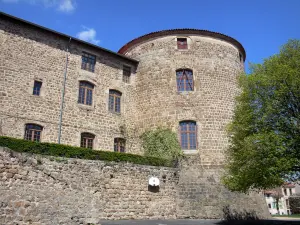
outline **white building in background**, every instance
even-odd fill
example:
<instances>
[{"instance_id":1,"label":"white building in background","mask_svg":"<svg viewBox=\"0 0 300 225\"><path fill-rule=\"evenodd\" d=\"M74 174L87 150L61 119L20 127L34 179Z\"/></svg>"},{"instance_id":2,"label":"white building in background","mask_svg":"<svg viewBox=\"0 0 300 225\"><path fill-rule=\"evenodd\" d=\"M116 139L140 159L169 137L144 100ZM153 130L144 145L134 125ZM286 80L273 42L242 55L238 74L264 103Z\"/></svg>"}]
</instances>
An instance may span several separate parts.
<instances>
[{"instance_id":1,"label":"white building in background","mask_svg":"<svg viewBox=\"0 0 300 225\"><path fill-rule=\"evenodd\" d=\"M274 215L278 214L283 215L287 215L292 214L291 209L290 211L289 198L290 196L296 193L295 186L294 184L285 184L281 187L277 187L279 188L269 190L265 190L264 193L265 198L270 214ZM276 199L279 198L278 203L279 207L279 211L278 213Z\"/></svg>"}]
</instances>

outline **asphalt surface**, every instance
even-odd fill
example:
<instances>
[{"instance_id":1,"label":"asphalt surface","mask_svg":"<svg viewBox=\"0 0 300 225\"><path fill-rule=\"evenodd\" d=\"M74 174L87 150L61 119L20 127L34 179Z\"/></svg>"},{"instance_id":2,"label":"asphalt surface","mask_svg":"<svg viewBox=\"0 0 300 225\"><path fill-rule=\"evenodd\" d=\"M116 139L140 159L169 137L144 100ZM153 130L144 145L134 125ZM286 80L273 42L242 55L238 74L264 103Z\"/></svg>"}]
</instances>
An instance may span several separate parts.
<instances>
[{"instance_id":1,"label":"asphalt surface","mask_svg":"<svg viewBox=\"0 0 300 225\"><path fill-rule=\"evenodd\" d=\"M100 221L101 225L217 225L222 221L218 220L120 220L116 221Z\"/></svg>"},{"instance_id":2,"label":"asphalt surface","mask_svg":"<svg viewBox=\"0 0 300 225\"><path fill-rule=\"evenodd\" d=\"M107 221L100 221L100 225L300 225L300 220L298 219L293 219L287 218L289 219L279 218L281 219L273 218L275 219L267 220L259 220L237 221L233 221L211 220L129 220Z\"/></svg>"}]
</instances>

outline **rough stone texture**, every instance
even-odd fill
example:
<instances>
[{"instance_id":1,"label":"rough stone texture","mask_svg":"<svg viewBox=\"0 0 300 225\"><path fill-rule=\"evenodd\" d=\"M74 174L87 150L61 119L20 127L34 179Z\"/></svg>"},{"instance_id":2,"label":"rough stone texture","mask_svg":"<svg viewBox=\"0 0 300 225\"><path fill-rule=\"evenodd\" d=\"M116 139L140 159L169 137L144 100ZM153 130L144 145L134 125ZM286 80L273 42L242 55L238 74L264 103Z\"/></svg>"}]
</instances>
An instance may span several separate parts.
<instances>
[{"instance_id":1,"label":"rough stone texture","mask_svg":"<svg viewBox=\"0 0 300 225\"><path fill-rule=\"evenodd\" d=\"M178 202L177 218L201 218L216 219L225 217L223 211L225 207L229 207L231 211L252 213L260 218L265 218L270 216L262 193L252 192L248 194L244 194L236 192L229 192L224 186L220 184L220 180L223 170L222 166L214 165L204 166L200 164L200 160L194 156L187 157L181 164L180 177L178 187Z\"/></svg>"},{"instance_id":2,"label":"rough stone texture","mask_svg":"<svg viewBox=\"0 0 300 225\"><path fill-rule=\"evenodd\" d=\"M7 224L13 220L29 224L31 219L33 224L70 224L87 219L154 218L182 218L186 217L213 218L221 218L222 206L229 204L236 209L255 209L263 215L267 209L262 197L257 195L249 196L230 193L223 188L219 181L224 161L224 153L228 145L225 128L232 118L235 98L237 91L237 77L243 70L238 49L228 42L208 37L187 34L189 50L177 50L176 45L176 36L168 36L152 39L134 46L126 52L126 55L140 61L138 66L131 60L127 60L117 55L71 40L67 77L62 129L62 143L79 146L81 132L89 132L95 134L94 149L113 150L113 142L116 137L126 137L126 152L142 154L139 137L145 130L159 126L166 126L177 132L180 120L193 120L197 122L198 130L198 149L188 152L194 154L181 168L179 181L171 169L92 161L70 160L60 162L41 159L42 164L36 157L21 156L11 157L6 151L1 152L2 161L0 165L1 175L1 219ZM35 123L43 126L41 142L57 142L59 113L68 39L48 31L1 17L0 24L0 134L23 139L25 123ZM193 92L176 92L176 71L179 67L193 69L195 87ZM95 85L92 106L77 104L79 80L87 80ZM122 91L121 114L115 114L108 111L108 98L109 88ZM161 176L166 173L168 181L163 184L159 193L148 192L146 181L151 174ZM81 69L81 55L83 51L96 55L97 59L94 74ZM125 84L122 80L122 65L130 65L133 69L130 84ZM43 81L41 96L32 96L33 80Z\"/></svg>"},{"instance_id":3,"label":"rough stone texture","mask_svg":"<svg viewBox=\"0 0 300 225\"><path fill-rule=\"evenodd\" d=\"M25 123L35 123L43 126L41 142L58 142L58 127L63 80L66 60L66 50L69 40L60 38L55 34L28 26L0 19L0 40L1 44L0 59L0 115L1 135L24 138ZM61 143L79 146L81 132L89 132L95 135L94 149L113 150L114 138L125 137L120 127L130 127L131 121L131 114L134 102L131 94L135 81L135 73L131 77L131 83L127 84L122 81L122 71L123 65L130 65L135 72L135 66L132 61L127 61L112 54L83 45L71 41L66 85ZM78 104L79 80L89 81L94 84L93 102L92 106ZM121 114L112 113L108 111L108 101L109 89L115 89L122 92ZM81 56L83 51L96 55L97 61L94 73L81 69ZM34 80L38 80L43 82L40 96L32 95ZM133 145L129 137L126 145Z\"/></svg>"},{"instance_id":4,"label":"rough stone texture","mask_svg":"<svg viewBox=\"0 0 300 225\"><path fill-rule=\"evenodd\" d=\"M91 222L95 223L102 219L168 219L176 218L176 200L178 177L178 169L134 165L126 163L119 163L85 160L33 156L17 153L1 147L0 148L0 224L75 224ZM152 176L160 177L161 183L158 193L153 190L148 190L148 180Z\"/></svg>"},{"instance_id":5,"label":"rough stone texture","mask_svg":"<svg viewBox=\"0 0 300 225\"><path fill-rule=\"evenodd\" d=\"M166 126L177 132L179 122L183 120L193 120L197 122L198 128L198 149L193 153L199 153L202 165L222 165L224 158L224 152L228 143L225 128L232 116L237 86L236 78L243 70L243 64L240 60L238 49L230 43L210 37L187 35L189 50L178 50L176 46L176 36L169 36L153 39L135 46L125 54L140 61L137 69L131 61L71 40L67 78L61 143L80 146L80 133L87 132L95 134L94 149L113 150L113 142L115 137L123 137L127 139L126 152L142 153L138 137L147 129L159 126ZM36 123L43 126L41 142L57 142L60 103L68 40L46 31L29 26L14 23L5 19L0 21L0 38L1 42L0 65L0 92L1 105L0 109L1 131L2 135L23 138L25 123ZM193 92L177 92L175 71L180 68L189 68L193 70L195 87ZM87 80L95 85L92 106L77 104L79 84L79 80ZM122 91L121 114L115 114L108 111L108 94L110 88ZM81 69L81 55L83 51L96 55L97 59L95 74ZM132 74L130 84L122 82L122 65L130 65L133 71L138 70ZM41 96L32 95L34 79L43 81Z\"/></svg>"},{"instance_id":6,"label":"rough stone texture","mask_svg":"<svg viewBox=\"0 0 300 225\"><path fill-rule=\"evenodd\" d=\"M202 165L222 165L224 158L224 151L228 145L225 129L233 114L234 100L237 89L237 77L243 70L243 62L240 61L238 49L232 45L224 41L206 37L189 35L191 36L187 36L189 49L185 50L177 49L176 36L170 36L157 38L140 44L127 51L126 55L134 58L140 61L137 71L136 84L136 103L137 111L140 112L135 122L140 133L149 128L159 126L167 126L177 132L180 120L193 120L197 122L198 130L198 150L193 152L200 157ZM193 70L194 80L194 91L190 92L178 92L176 84L176 70L182 68L188 68Z\"/></svg>"}]
</instances>

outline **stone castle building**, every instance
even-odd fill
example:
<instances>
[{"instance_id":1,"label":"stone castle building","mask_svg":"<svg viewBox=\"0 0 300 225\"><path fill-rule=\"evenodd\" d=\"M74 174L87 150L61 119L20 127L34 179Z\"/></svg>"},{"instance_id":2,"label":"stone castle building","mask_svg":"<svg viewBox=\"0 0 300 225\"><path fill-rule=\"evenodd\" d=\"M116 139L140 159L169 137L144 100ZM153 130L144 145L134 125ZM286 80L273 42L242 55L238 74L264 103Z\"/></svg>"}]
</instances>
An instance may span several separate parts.
<instances>
[{"instance_id":1,"label":"stone castle building","mask_svg":"<svg viewBox=\"0 0 300 225\"><path fill-rule=\"evenodd\" d=\"M242 45L231 37L211 31L192 29L177 29L154 32L137 38L124 45L117 53L0 12L0 41L1 45L0 62L0 135L45 142L51 142L96 149L143 154L139 137L145 131L160 126L169 128L176 132L184 153L189 156L180 171L176 194L176 218L216 218L221 216L221 205L234 203L237 209L252 208L260 212L267 211L262 205L264 201L262 196L244 197L228 192L220 185L219 181L228 141L225 130L233 115L234 101L237 91L237 76L243 72L246 54Z\"/></svg>"},{"instance_id":2,"label":"stone castle building","mask_svg":"<svg viewBox=\"0 0 300 225\"><path fill-rule=\"evenodd\" d=\"M125 45L116 53L68 36L1 13L0 35L1 47L1 135L47 142L58 142L61 126L61 143L76 146L82 146L101 150L122 151L134 153L141 153L139 137L144 131L159 126L167 127L177 132L184 152L188 154L199 154L203 164L222 164L227 143L225 128L232 116L237 85L237 77L243 70L245 51L241 44L232 38L219 33L193 29L179 29L154 32L135 39ZM61 108L64 85L64 104ZM64 83L64 73L66 73L66 79Z\"/></svg>"}]
</instances>

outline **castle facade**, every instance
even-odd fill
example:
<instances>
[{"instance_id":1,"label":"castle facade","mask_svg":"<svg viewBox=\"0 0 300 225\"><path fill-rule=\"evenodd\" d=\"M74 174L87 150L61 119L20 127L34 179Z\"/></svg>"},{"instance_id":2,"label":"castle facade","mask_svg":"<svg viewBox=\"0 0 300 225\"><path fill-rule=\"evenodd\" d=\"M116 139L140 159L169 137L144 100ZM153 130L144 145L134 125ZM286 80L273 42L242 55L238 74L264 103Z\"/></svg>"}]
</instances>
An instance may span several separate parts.
<instances>
[{"instance_id":1,"label":"castle facade","mask_svg":"<svg viewBox=\"0 0 300 225\"><path fill-rule=\"evenodd\" d=\"M242 72L245 58L245 50L239 42L232 38L222 34L204 30L188 29L177 29L154 32L135 39L123 46L118 53L114 52L3 13L1 13L0 29L1 51L1 68L0 72L1 86L1 135L44 142L53 142L96 149L135 153L140 154L141 150L139 136L146 130L160 126L167 127L178 133L178 138L185 153L199 155L203 164L222 164L224 153L228 143L225 128L233 115L234 101L237 89L237 76Z\"/></svg>"}]
</instances>

